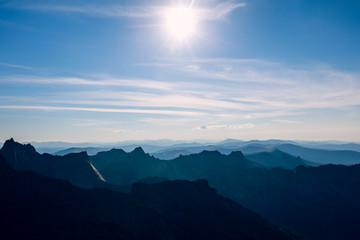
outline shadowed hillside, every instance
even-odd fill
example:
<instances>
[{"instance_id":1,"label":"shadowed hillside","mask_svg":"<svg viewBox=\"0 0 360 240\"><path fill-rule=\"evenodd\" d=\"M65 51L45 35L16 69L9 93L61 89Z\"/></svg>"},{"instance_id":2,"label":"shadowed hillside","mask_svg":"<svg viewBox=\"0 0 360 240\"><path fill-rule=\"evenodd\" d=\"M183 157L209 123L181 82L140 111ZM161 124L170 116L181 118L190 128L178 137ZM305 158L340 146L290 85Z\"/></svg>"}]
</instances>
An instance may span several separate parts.
<instances>
[{"instance_id":1,"label":"shadowed hillside","mask_svg":"<svg viewBox=\"0 0 360 240\"><path fill-rule=\"evenodd\" d=\"M34 147L29 144L23 145L14 141L13 138L5 142L0 152L5 158L8 163L16 170L21 171L30 170L49 177L68 180L75 185L82 187L89 188L97 186L103 186L104 182L101 175L97 171L90 162L88 156L85 152L77 153L73 153L63 156L54 156L46 153L42 154L37 153Z\"/></svg>"},{"instance_id":2,"label":"shadowed hillside","mask_svg":"<svg viewBox=\"0 0 360 240\"><path fill-rule=\"evenodd\" d=\"M134 152L128 153L121 150L115 150L104 152L90 158L94 164L109 182L120 184L128 184L150 176L163 177L169 179L186 179L190 180L207 179L210 185L217 189L219 193L236 201L248 208L278 223L291 228L315 239L338 239L343 237L347 231L347 239L358 239L360 235L357 230L357 226L360 222L360 177L360 165L349 166L335 165L326 165L318 167L298 167L294 170L289 170L282 168L267 169L248 160L239 152L234 152L229 155L223 155L216 151L204 151L200 153L180 157L170 161L159 160L144 153L140 148Z\"/></svg>"},{"instance_id":3,"label":"shadowed hillside","mask_svg":"<svg viewBox=\"0 0 360 240\"><path fill-rule=\"evenodd\" d=\"M290 144L283 144L276 147L282 151L295 156L299 156L304 159L317 163L324 164L340 164L347 165L360 164L360 152L353 151L347 150L326 150L309 148L301 147L296 145Z\"/></svg>"},{"instance_id":4,"label":"shadowed hillside","mask_svg":"<svg viewBox=\"0 0 360 240\"><path fill-rule=\"evenodd\" d=\"M125 185L131 184L149 176L158 176L170 179L181 179L196 180L202 178L209 179L209 181L219 181L223 174L227 172L229 169L236 170L257 166L257 164L251 162L246 159L241 152L234 152L228 155L224 155L216 151L204 151L198 154L194 154L186 156L182 156L170 161L160 160L153 157L143 151L139 146L133 151L127 154L124 150L113 149L107 152L101 152L94 156L90 157L91 161L107 181L114 184Z\"/></svg>"},{"instance_id":5,"label":"shadowed hillside","mask_svg":"<svg viewBox=\"0 0 360 240\"><path fill-rule=\"evenodd\" d=\"M194 182L183 181L167 182L151 185L141 183L135 184L132 191L128 194L102 189L84 189L78 188L62 180L56 180L30 172L15 172L0 154L0 213L1 235L2 239L205 239L296 239L300 238L273 225L264 219L234 202L216 194L215 190L210 188L205 180Z\"/></svg>"},{"instance_id":6,"label":"shadowed hillside","mask_svg":"<svg viewBox=\"0 0 360 240\"><path fill-rule=\"evenodd\" d=\"M299 157L295 157L289 154L282 152L279 150L275 149L275 150L268 151L250 154L246 155L246 158L265 167L269 168L280 167L287 169L294 169L299 166L306 166L311 163L308 162L304 160Z\"/></svg>"},{"instance_id":7,"label":"shadowed hillside","mask_svg":"<svg viewBox=\"0 0 360 240\"><path fill-rule=\"evenodd\" d=\"M182 156L170 161L159 160L147 154L140 147L129 153L115 149L92 156L91 160L108 182L120 185L130 185L140 180L155 183L162 182L166 179L174 180L179 179L196 181L198 179L206 179L211 187L215 188L221 194L260 214L270 220L299 232L314 239L342 239L346 234L346 239L356 239L360 237L357 227L360 223L360 165L347 166L339 165L325 165L318 167L307 167L301 166L293 170L282 168L267 168L246 159L241 152L233 152L228 155L224 155L217 151L204 151L198 154ZM20 163L32 163L38 159L32 157L35 150L28 144L29 151L18 151L15 147L13 152L9 151L10 156L16 155ZM288 158L284 159L294 160L293 156ZM176 192L171 194L176 197ZM150 198L156 199L156 195Z\"/></svg>"}]
</instances>

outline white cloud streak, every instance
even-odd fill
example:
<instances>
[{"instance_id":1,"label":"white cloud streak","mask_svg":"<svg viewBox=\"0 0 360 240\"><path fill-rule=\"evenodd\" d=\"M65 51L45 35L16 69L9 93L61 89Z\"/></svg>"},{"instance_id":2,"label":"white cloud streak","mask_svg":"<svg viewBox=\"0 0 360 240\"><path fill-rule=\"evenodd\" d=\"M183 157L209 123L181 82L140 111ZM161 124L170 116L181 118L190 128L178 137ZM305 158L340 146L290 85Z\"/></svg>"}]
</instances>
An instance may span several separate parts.
<instances>
[{"instance_id":1,"label":"white cloud streak","mask_svg":"<svg viewBox=\"0 0 360 240\"><path fill-rule=\"evenodd\" d=\"M17 82L21 83L44 84L50 84L73 85L77 85L100 86L105 86L112 87L110 86L130 87L148 89L165 90L169 90L173 88L173 84L166 82L157 81L142 79L125 79L109 78L94 80L87 79L81 78L69 77L41 78L28 77L24 76L22 77L2 77L3 81Z\"/></svg>"},{"instance_id":2,"label":"white cloud streak","mask_svg":"<svg viewBox=\"0 0 360 240\"><path fill-rule=\"evenodd\" d=\"M15 68L27 70L34 70L34 68L29 66L22 65L12 64L8 63L0 62L0 66L11 68Z\"/></svg>"},{"instance_id":3,"label":"white cloud streak","mask_svg":"<svg viewBox=\"0 0 360 240\"><path fill-rule=\"evenodd\" d=\"M201 8L198 10L200 19L205 20L218 20L223 19L230 15L230 13L234 11L239 8L247 6L246 5L246 3L239 3L232 1L226 1L216 5L215 7L211 8Z\"/></svg>"},{"instance_id":4,"label":"white cloud streak","mask_svg":"<svg viewBox=\"0 0 360 240\"><path fill-rule=\"evenodd\" d=\"M162 76L162 81L147 79L126 79L111 77L107 77L95 79L58 77L52 78L18 76L14 77L2 77L0 84L30 84L61 85L61 91L47 92L42 92L33 97L27 96L1 96L4 105L13 106L23 106L25 101L29 105L67 106L76 110L100 112L125 112L124 108L131 108L135 112L153 114L174 114L171 110L187 117L202 114L216 117L220 124L233 120L274 118L281 119L286 116L304 114L312 110L323 109L341 109L348 107L360 106L360 73L344 72L322 67L317 68L295 67L253 59L209 59L175 60L162 59L154 65L157 69L170 66L181 73L181 78L172 73L167 73ZM222 78L204 77L212 74L218 72L226 76ZM228 75L237 78L244 77L243 81L226 80ZM243 71L253 73L249 80L244 76ZM165 112L157 109L167 109L171 112ZM187 114L190 112L198 114ZM18 89L18 85L13 85ZM83 86L87 86L85 90Z\"/></svg>"},{"instance_id":5,"label":"white cloud streak","mask_svg":"<svg viewBox=\"0 0 360 240\"><path fill-rule=\"evenodd\" d=\"M221 129L250 129L255 127L255 125L251 123L246 123L248 124L231 125L213 125L205 126L205 125L195 128L195 130L204 130Z\"/></svg>"},{"instance_id":6,"label":"white cloud streak","mask_svg":"<svg viewBox=\"0 0 360 240\"><path fill-rule=\"evenodd\" d=\"M150 11L155 9L149 8L138 7L134 7L128 8L117 4L113 4L109 6L99 5L86 5L82 6L70 5L29 5L15 6L13 7L28 10L34 10L48 12L50 11L68 13L77 13L96 16L103 17L115 17L138 18L146 18L153 17L157 15L155 11Z\"/></svg>"},{"instance_id":7,"label":"white cloud streak","mask_svg":"<svg viewBox=\"0 0 360 240\"><path fill-rule=\"evenodd\" d=\"M218 86L219 92L226 93L222 98L239 105L243 104L256 109L260 108L266 110L273 109L286 109L290 110L297 109L338 108L360 105L360 74L355 72L343 72L332 69L329 67L293 67L280 64L251 59L208 59L176 60L172 61L168 59L166 61L167 66L162 66L181 72L186 76L196 79L206 80L208 85ZM156 67L162 67L161 63L153 66Z\"/></svg>"},{"instance_id":8,"label":"white cloud streak","mask_svg":"<svg viewBox=\"0 0 360 240\"><path fill-rule=\"evenodd\" d=\"M8 3L6 6L10 8L48 12L54 12L78 14L84 14L93 16L104 17L134 18L154 18L163 17L169 9L175 6L162 6L146 5L141 7L137 6L125 6L118 3L112 3L104 4L104 2L89 4L78 5L70 4L66 5L62 4L48 4L38 3L30 4L25 2L15 3ZM199 21L216 20L220 20L225 18L238 8L245 7L247 3L242 3L234 1L225 1L220 3L216 3L211 5L207 4L202 7L197 7L196 4L191 4L196 14Z\"/></svg>"},{"instance_id":9,"label":"white cloud streak","mask_svg":"<svg viewBox=\"0 0 360 240\"><path fill-rule=\"evenodd\" d=\"M272 122L275 122L287 124L300 124L303 122L290 120L280 119L273 119Z\"/></svg>"},{"instance_id":10,"label":"white cloud streak","mask_svg":"<svg viewBox=\"0 0 360 240\"><path fill-rule=\"evenodd\" d=\"M205 113L192 111L185 111L165 110L143 109L126 109L104 108L94 108L72 107L66 107L44 106L36 106L14 105L2 105L4 106L0 106L0 109L25 110L33 110L56 111L85 111L90 112L113 113L123 113L146 114L154 114L163 115L196 116L202 116L206 115Z\"/></svg>"}]
</instances>

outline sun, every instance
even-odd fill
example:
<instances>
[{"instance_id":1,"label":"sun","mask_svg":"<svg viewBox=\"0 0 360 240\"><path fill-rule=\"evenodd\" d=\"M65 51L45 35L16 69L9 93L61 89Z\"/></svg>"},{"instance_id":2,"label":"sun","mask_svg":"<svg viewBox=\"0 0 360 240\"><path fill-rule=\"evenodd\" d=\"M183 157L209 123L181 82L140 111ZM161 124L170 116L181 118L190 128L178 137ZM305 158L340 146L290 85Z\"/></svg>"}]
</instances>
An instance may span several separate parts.
<instances>
[{"instance_id":1,"label":"sun","mask_svg":"<svg viewBox=\"0 0 360 240\"><path fill-rule=\"evenodd\" d=\"M194 34L194 33L196 29L196 16L195 12L192 8L188 7L172 7L167 10L166 15L166 27L169 34L173 37L178 40L183 40Z\"/></svg>"}]
</instances>

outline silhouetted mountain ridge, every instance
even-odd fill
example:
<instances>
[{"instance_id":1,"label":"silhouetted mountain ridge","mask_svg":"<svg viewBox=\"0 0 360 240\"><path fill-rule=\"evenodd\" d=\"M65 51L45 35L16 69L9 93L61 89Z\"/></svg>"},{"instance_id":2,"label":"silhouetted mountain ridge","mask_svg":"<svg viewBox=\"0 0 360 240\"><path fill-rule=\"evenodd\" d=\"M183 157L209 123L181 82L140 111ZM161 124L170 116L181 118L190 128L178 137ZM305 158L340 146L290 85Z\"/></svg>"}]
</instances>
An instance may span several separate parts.
<instances>
[{"instance_id":1,"label":"silhouetted mountain ridge","mask_svg":"<svg viewBox=\"0 0 360 240\"><path fill-rule=\"evenodd\" d=\"M55 178L68 180L75 185L82 187L89 188L97 186L102 186L104 182L102 177L92 165L86 153L87 152L73 153L63 156L54 156L46 153L42 154L37 153L34 147L29 144L24 145L16 142L12 139L5 142L0 152L11 166L18 171L24 171L28 170L36 172L43 175Z\"/></svg>"},{"instance_id":2,"label":"silhouetted mountain ridge","mask_svg":"<svg viewBox=\"0 0 360 240\"><path fill-rule=\"evenodd\" d=\"M85 152L89 155L95 155L99 152L104 151L106 151L112 148L91 147L72 147L70 148L69 148L54 152L53 155L57 155L62 156L66 155L70 153L74 153Z\"/></svg>"},{"instance_id":3,"label":"silhouetted mountain ridge","mask_svg":"<svg viewBox=\"0 0 360 240\"><path fill-rule=\"evenodd\" d=\"M94 156L90 156L91 161L107 181L114 184L125 185L129 185L135 182L150 176L164 177L170 179L181 179L196 180L200 178L209 179L209 174L212 175L215 170L219 175L221 171L227 171L228 167L235 169L252 167L256 165L245 158L241 152L234 152L228 155L224 155L217 151L203 151L198 154L194 154L186 156L181 156L176 159L169 161L160 160L149 155L150 154L145 154L143 150L138 148L129 153L119 150L114 149L107 152L101 152Z\"/></svg>"},{"instance_id":4,"label":"silhouetted mountain ridge","mask_svg":"<svg viewBox=\"0 0 360 240\"><path fill-rule=\"evenodd\" d=\"M170 161L159 160L147 154L140 148L136 148L131 152L115 149L105 152L101 152L89 158L106 179L111 183L122 185L129 185L138 181L152 182L156 184L166 182L166 179L174 180L178 179L195 181L199 179L206 179L211 187L215 188L220 194L233 200L275 222L291 228L315 239L344 239L359 239L360 235L356 228L360 223L360 165L347 166L339 165L326 165L318 167L296 167L294 171L283 168L266 168L249 160L239 151L235 151L226 156L218 151L203 151L197 154L182 156ZM24 151L18 151L15 147L9 155L21 157L16 159L23 161L39 154L34 154L34 149L27 145ZM169 206L168 213L180 222L174 210L177 203ZM146 200L143 196L143 205L157 209L158 205L149 206L151 199ZM285 159L297 160L297 158L285 155ZM276 156L282 156L282 151L274 151ZM156 199L156 195L150 198ZM171 198L165 197L171 202ZM172 193L175 197L177 193Z\"/></svg>"},{"instance_id":5,"label":"silhouetted mountain ridge","mask_svg":"<svg viewBox=\"0 0 360 240\"><path fill-rule=\"evenodd\" d=\"M358 150L360 146L359 144L327 144L320 142L309 142L297 143L293 141L273 140L260 141L258 140L247 141L231 140L210 145L202 145L183 147L171 147L152 153L152 155L161 159L168 160L174 159L181 155L187 155L197 153L199 153L204 150L217 150L224 154L229 154L233 151L241 151L245 154L252 154L262 152L267 152L273 149L277 149L288 154L298 157L298 156L305 160L319 164L341 164L345 165L360 164L360 153Z\"/></svg>"},{"instance_id":6,"label":"silhouetted mountain ridge","mask_svg":"<svg viewBox=\"0 0 360 240\"><path fill-rule=\"evenodd\" d=\"M299 157L295 157L289 154L283 152L277 149L272 149L268 151L267 151L250 154L246 154L246 158L265 167L272 168L276 167L280 167L288 169L294 169L299 166L307 166L312 164L314 164L302 159Z\"/></svg>"},{"instance_id":7,"label":"silhouetted mountain ridge","mask_svg":"<svg viewBox=\"0 0 360 240\"><path fill-rule=\"evenodd\" d=\"M310 148L307 148L291 144L283 144L275 147L282 151L295 156L299 156L304 159L317 163L324 164L334 164L351 165L360 163L360 152L353 151L347 150L326 150Z\"/></svg>"},{"instance_id":8,"label":"silhouetted mountain ridge","mask_svg":"<svg viewBox=\"0 0 360 240\"><path fill-rule=\"evenodd\" d=\"M301 239L290 232L281 229L229 199L217 195L215 190L210 188L204 179L196 182L180 181L151 184L138 183L134 185L130 194L126 194L103 189L83 189L76 187L65 181L52 179L29 171L21 172L13 171L9 174L10 165L6 163L4 158L0 154L0 214L1 236L3 240L12 239L172 239L256 239Z\"/></svg>"},{"instance_id":9,"label":"silhouetted mountain ridge","mask_svg":"<svg viewBox=\"0 0 360 240\"><path fill-rule=\"evenodd\" d=\"M292 170L277 167L268 169L246 159L240 151L234 152L226 156L217 151L202 151L201 153L182 156L170 161L161 160L142 154L143 159L137 159L134 154L122 152L121 158L116 158L109 152L102 152L100 159L98 155L90 157L95 166L104 161L110 163L106 168L99 167L100 172L107 176L108 181L116 183L127 184L132 183L149 176L171 179L169 180L182 179L192 180L203 179L208 180L209 184L221 194L264 216L273 221L296 230L315 239L339 239L345 236L349 239L359 239L360 235L357 230L357 226L360 222L360 177L360 170L359 165L348 166L338 165L326 165L318 167L308 167L300 166ZM279 151L274 151L275 155L280 156L285 155L284 159L293 161L291 168L295 167L299 158L288 155Z\"/></svg>"}]
</instances>

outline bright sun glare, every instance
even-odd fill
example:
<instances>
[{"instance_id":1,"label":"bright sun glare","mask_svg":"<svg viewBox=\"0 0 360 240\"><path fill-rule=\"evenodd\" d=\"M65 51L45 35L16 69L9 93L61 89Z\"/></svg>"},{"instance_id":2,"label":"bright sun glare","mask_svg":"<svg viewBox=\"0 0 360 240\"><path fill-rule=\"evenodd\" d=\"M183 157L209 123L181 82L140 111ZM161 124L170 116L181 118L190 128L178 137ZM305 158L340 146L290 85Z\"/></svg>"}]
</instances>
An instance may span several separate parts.
<instances>
[{"instance_id":1,"label":"bright sun glare","mask_svg":"<svg viewBox=\"0 0 360 240\"><path fill-rule=\"evenodd\" d=\"M175 39L182 40L188 38L190 35L194 33L195 29L196 21L196 17L193 9L184 7L175 7L169 9L166 14L166 26L168 31L171 35L171 36L177 38Z\"/></svg>"}]
</instances>

